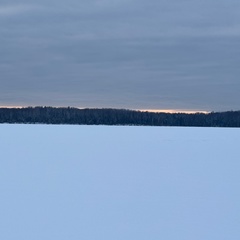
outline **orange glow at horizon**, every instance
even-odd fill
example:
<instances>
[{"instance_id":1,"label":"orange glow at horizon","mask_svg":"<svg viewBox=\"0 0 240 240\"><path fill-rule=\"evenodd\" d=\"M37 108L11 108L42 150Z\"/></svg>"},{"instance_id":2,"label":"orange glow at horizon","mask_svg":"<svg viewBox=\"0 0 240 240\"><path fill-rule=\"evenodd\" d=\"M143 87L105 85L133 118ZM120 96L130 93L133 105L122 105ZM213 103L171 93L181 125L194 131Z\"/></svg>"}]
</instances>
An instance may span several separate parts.
<instances>
[{"instance_id":1,"label":"orange glow at horizon","mask_svg":"<svg viewBox=\"0 0 240 240\"><path fill-rule=\"evenodd\" d=\"M27 106L0 106L0 108L25 108Z\"/></svg>"},{"instance_id":2,"label":"orange glow at horizon","mask_svg":"<svg viewBox=\"0 0 240 240\"><path fill-rule=\"evenodd\" d=\"M202 113L206 114L210 112L209 111L197 110L183 110L177 109L179 110L175 109L177 110L171 109L136 109L139 111L144 112L148 112L163 113L184 113L191 114L198 113Z\"/></svg>"},{"instance_id":3,"label":"orange glow at horizon","mask_svg":"<svg viewBox=\"0 0 240 240\"><path fill-rule=\"evenodd\" d=\"M134 110L143 112L147 112L164 113L185 113L189 114L200 113L208 114L209 112L210 111L196 110L190 110L174 109L131 109ZM0 108L25 108L30 106L0 106ZM75 108L84 109L84 107L83 107L77 107ZM34 107L33 105L32 107ZM87 108L89 108L88 106ZM99 109L101 109L100 107Z\"/></svg>"}]
</instances>

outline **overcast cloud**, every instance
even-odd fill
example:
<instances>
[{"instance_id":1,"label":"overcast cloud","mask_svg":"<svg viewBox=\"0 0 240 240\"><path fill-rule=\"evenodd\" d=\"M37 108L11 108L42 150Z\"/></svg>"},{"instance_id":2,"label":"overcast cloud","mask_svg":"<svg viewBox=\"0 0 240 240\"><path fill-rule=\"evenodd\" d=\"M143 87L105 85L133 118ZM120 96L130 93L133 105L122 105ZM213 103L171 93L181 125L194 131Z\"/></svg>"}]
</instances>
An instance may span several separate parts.
<instances>
[{"instance_id":1,"label":"overcast cloud","mask_svg":"<svg viewBox=\"0 0 240 240\"><path fill-rule=\"evenodd\" d=\"M201 1L189 0L152 0L148 1L144 0L70 0L66 1L58 0L38 0L34 1L22 0L0 1L0 105L40 105L94 107L110 107L144 109L191 109L216 111L229 110L239 110L240 94L240 67L240 2L236 0L205 0Z\"/></svg>"}]
</instances>

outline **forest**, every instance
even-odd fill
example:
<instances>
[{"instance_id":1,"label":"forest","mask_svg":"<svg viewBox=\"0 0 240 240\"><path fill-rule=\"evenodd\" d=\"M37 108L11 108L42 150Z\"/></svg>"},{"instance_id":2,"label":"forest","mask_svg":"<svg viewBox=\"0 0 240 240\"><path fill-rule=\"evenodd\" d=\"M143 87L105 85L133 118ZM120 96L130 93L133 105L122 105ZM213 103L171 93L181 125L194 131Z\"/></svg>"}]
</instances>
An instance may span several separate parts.
<instances>
[{"instance_id":1,"label":"forest","mask_svg":"<svg viewBox=\"0 0 240 240\"><path fill-rule=\"evenodd\" d=\"M161 113L145 112L123 109L112 109L108 108L98 109L91 108L81 109L70 107L40 107L10 108L0 108L0 123L39 124L64 124L87 125L125 125L148 126L175 126L198 127L240 127L240 111L212 112L207 114L201 113L188 114L186 113Z\"/></svg>"}]
</instances>

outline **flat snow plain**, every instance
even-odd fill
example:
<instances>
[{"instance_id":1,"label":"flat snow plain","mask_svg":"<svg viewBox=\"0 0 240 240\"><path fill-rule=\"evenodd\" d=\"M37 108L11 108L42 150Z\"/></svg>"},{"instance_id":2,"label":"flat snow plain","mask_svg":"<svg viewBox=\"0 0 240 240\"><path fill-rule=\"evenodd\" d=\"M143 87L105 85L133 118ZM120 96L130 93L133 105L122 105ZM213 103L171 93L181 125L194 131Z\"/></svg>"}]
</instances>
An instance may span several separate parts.
<instances>
[{"instance_id":1,"label":"flat snow plain","mask_svg":"<svg viewBox=\"0 0 240 240\"><path fill-rule=\"evenodd\" d=\"M206 128L142 127L98 126L14 125L2 124L0 130L0 239L9 240L144 240L240 240L240 129Z\"/></svg>"}]
</instances>

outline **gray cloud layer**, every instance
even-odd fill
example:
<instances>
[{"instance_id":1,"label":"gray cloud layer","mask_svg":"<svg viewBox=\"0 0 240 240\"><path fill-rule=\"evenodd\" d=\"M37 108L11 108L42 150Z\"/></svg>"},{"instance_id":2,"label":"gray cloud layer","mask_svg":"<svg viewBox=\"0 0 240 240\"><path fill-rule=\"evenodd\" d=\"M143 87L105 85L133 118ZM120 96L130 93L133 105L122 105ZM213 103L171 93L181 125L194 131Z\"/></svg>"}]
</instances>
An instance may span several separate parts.
<instances>
[{"instance_id":1,"label":"gray cloud layer","mask_svg":"<svg viewBox=\"0 0 240 240\"><path fill-rule=\"evenodd\" d=\"M240 1L211 0L201 1L187 0L179 1L152 0L148 1L138 0L79 0L60 1L50 0L34 1L22 0L21 4L17 1L0 1L0 71L1 75L0 105L45 105L91 107L114 107L162 109L188 109L219 110L239 109L240 95L239 67L240 57Z\"/></svg>"}]
</instances>

